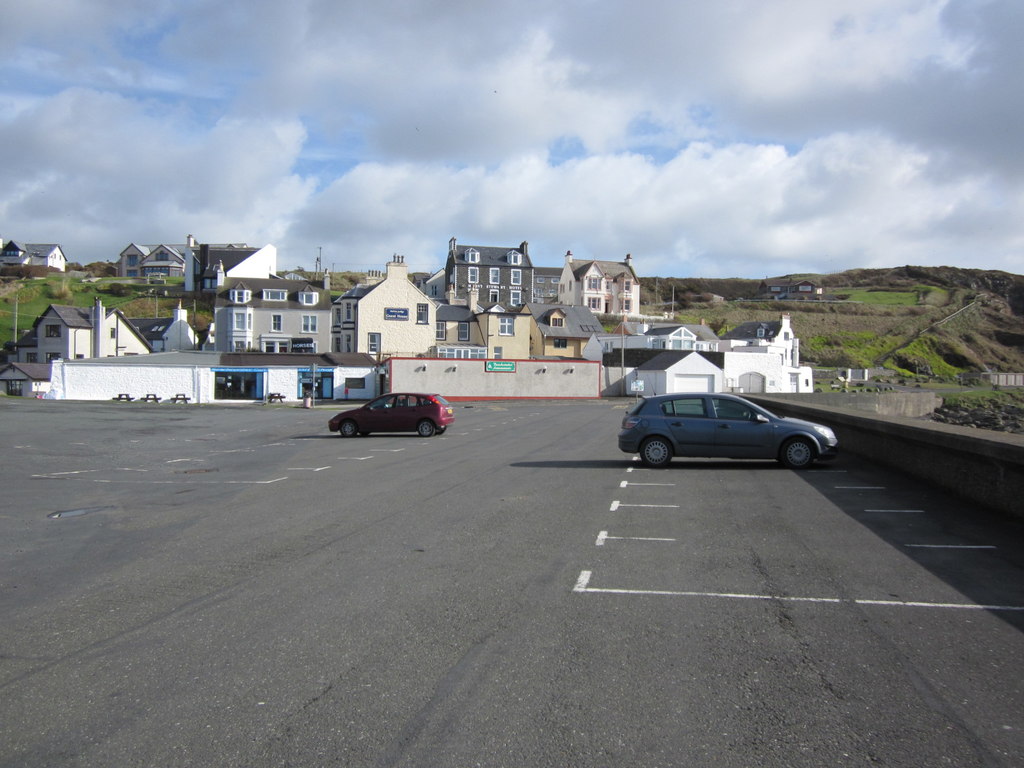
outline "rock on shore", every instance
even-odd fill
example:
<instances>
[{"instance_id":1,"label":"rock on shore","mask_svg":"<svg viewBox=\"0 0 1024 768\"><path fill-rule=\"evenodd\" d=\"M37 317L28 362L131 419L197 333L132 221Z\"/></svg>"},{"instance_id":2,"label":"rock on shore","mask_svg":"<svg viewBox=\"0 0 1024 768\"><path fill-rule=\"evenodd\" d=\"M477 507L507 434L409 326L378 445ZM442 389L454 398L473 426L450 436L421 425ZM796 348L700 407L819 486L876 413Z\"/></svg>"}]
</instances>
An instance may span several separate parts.
<instances>
[{"instance_id":1,"label":"rock on shore","mask_svg":"<svg viewBox=\"0 0 1024 768\"><path fill-rule=\"evenodd\" d=\"M984 406L943 405L932 414L932 420L948 424L1005 432L1024 434L1024 409L1019 405L990 403Z\"/></svg>"}]
</instances>

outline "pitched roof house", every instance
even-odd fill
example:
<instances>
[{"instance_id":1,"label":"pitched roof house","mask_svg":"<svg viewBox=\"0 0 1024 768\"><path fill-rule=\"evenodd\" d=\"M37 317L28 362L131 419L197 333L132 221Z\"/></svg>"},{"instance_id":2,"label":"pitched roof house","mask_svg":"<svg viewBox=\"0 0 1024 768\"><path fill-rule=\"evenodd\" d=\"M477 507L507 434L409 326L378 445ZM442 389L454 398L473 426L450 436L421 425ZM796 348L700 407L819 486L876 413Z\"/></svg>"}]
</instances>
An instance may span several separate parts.
<instances>
[{"instance_id":1,"label":"pitched roof house","mask_svg":"<svg viewBox=\"0 0 1024 768\"><path fill-rule=\"evenodd\" d=\"M35 320L32 327L17 341L17 357L20 362L46 362L59 359L70 359L147 354L153 349L143 335L119 309L106 309L98 298L92 308L51 305Z\"/></svg>"},{"instance_id":2,"label":"pitched roof house","mask_svg":"<svg viewBox=\"0 0 1024 768\"><path fill-rule=\"evenodd\" d=\"M600 314L628 315L639 311L640 301L640 289L639 280L633 267L631 255L627 254L622 262L595 260L575 260L570 252L566 253L558 286L558 299L560 303L587 307L594 312Z\"/></svg>"},{"instance_id":3,"label":"pitched roof house","mask_svg":"<svg viewBox=\"0 0 1024 768\"><path fill-rule=\"evenodd\" d=\"M528 251L528 244L525 240L517 247L504 247L460 245L453 236L449 242L449 250L445 268L445 294L451 304L457 299L468 300L471 288L476 287L479 293L480 301L489 304L501 304L507 307L516 307L533 300L534 270Z\"/></svg>"},{"instance_id":4,"label":"pitched roof house","mask_svg":"<svg viewBox=\"0 0 1024 768\"><path fill-rule=\"evenodd\" d=\"M18 396L31 397L44 395L50 389L51 373L51 363L20 363L16 362L0 366L0 385L7 396Z\"/></svg>"},{"instance_id":5,"label":"pitched roof house","mask_svg":"<svg viewBox=\"0 0 1024 768\"><path fill-rule=\"evenodd\" d=\"M598 337L604 330L591 310L587 307L559 304L555 305L549 304L532 303L525 306L523 311L532 317L530 352L531 357L559 357L596 360L601 358L601 348Z\"/></svg>"},{"instance_id":6,"label":"pitched roof house","mask_svg":"<svg viewBox=\"0 0 1024 768\"><path fill-rule=\"evenodd\" d=\"M185 350L196 349L196 333L187 320L187 310L183 309L180 304L174 309L172 317L142 318L131 318L132 324L139 330L149 343L154 352Z\"/></svg>"},{"instance_id":7,"label":"pitched roof house","mask_svg":"<svg viewBox=\"0 0 1024 768\"><path fill-rule=\"evenodd\" d=\"M227 278L217 290L214 313L215 338L214 349L225 352L242 352L252 350L275 353L296 352L324 352L330 349L331 298L328 275L321 284L305 280L289 280L274 278Z\"/></svg>"},{"instance_id":8,"label":"pitched roof house","mask_svg":"<svg viewBox=\"0 0 1024 768\"><path fill-rule=\"evenodd\" d=\"M60 245L52 244L18 243L12 240L5 243L0 254L0 266L29 266L46 267L65 272L67 261Z\"/></svg>"},{"instance_id":9,"label":"pitched roof house","mask_svg":"<svg viewBox=\"0 0 1024 768\"><path fill-rule=\"evenodd\" d=\"M188 267L193 263L198 245L193 235L188 235L184 244L141 244L131 243L122 250L116 265L118 276L130 278L145 277L184 276Z\"/></svg>"},{"instance_id":10,"label":"pitched roof house","mask_svg":"<svg viewBox=\"0 0 1024 768\"><path fill-rule=\"evenodd\" d=\"M380 359L393 356L408 357L423 355L436 341L437 330L435 313L438 306L409 279L409 272L403 256L396 255L387 264L385 273L374 271L369 273L365 282L355 286L333 302L332 347L335 352L354 352L370 354Z\"/></svg>"},{"instance_id":11,"label":"pitched roof house","mask_svg":"<svg viewBox=\"0 0 1024 768\"><path fill-rule=\"evenodd\" d=\"M200 243L198 251L193 253L190 266L185 267L185 290L211 292L217 291L230 278L242 278L265 279L274 277L277 272L277 250L275 246L269 245L258 248L240 244L216 245Z\"/></svg>"}]
</instances>

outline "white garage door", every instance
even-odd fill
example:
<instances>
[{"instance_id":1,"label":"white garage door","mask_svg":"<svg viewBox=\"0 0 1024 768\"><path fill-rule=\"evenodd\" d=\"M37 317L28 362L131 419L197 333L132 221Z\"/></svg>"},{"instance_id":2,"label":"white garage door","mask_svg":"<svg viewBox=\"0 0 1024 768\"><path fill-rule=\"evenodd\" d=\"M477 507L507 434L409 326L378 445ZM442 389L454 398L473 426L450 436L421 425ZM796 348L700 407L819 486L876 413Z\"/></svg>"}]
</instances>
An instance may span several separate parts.
<instances>
[{"instance_id":1,"label":"white garage door","mask_svg":"<svg viewBox=\"0 0 1024 768\"><path fill-rule=\"evenodd\" d=\"M714 375L678 374L674 376L672 393L708 393L713 392L714 382Z\"/></svg>"}]
</instances>

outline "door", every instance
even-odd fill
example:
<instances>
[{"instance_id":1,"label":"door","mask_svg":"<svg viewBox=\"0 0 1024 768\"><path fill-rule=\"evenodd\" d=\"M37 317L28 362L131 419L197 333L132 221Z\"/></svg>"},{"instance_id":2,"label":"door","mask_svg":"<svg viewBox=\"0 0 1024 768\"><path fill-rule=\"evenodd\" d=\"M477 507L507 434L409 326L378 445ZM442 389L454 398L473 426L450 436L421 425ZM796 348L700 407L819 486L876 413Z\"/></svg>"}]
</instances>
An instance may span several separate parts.
<instances>
[{"instance_id":1,"label":"door","mask_svg":"<svg viewBox=\"0 0 1024 768\"><path fill-rule=\"evenodd\" d=\"M676 374L673 379L673 388L671 391L675 393L710 393L714 391L714 377L710 375L684 374Z\"/></svg>"},{"instance_id":2,"label":"door","mask_svg":"<svg viewBox=\"0 0 1024 768\"><path fill-rule=\"evenodd\" d=\"M367 404L361 417L359 425L361 431L393 431L392 418L394 407L395 396L387 395L376 399Z\"/></svg>"},{"instance_id":3,"label":"door","mask_svg":"<svg viewBox=\"0 0 1024 768\"><path fill-rule=\"evenodd\" d=\"M739 384L741 392L746 393L761 393L765 392L765 379L764 375L757 373L750 372L744 374L739 377Z\"/></svg>"},{"instance_id":4,"label":"door","mask_svg":"<svg viewBox=\"0 0 1024 768\"><path fill-rule=\"evenodd\" d=\"M675 452L677 456L704 457L714 455L714 420L707 416L706 398L698 396L681 396L663 402L661 406L663 424L675 443Z\"/></svg>"},{"instance_id":5,"label":"door","mask_svg":"<svg viewBox=\"0 0 1024 768\"><path fill-rule=\"evenodd\" d=\"M739 401L716 397L711 399L715 415L714 422L715 456L726 458L774 458L774 426L769 422L759 420L760 412L748 404Z\"/></svg>"}]
</instances>

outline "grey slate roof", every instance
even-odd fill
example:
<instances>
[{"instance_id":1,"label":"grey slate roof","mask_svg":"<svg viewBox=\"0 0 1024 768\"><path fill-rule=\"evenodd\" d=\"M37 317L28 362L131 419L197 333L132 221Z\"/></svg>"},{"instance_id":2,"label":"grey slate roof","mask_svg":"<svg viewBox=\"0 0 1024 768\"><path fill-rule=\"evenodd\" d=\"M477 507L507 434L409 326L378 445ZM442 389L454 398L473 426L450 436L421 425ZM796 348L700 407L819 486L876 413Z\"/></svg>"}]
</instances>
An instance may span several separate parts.
<instances>
[{"instance_id":1,"label":"grey slate roof","mask_svg":"<svg viewBox=\"0 0 1024 768\"><path fill-rule=\"evenodd\" d=\"M724 369L724 353L693 351L669 350L659 354L637 366L636 370L651 371L666 370L690 355L698 355L704 358L720 369Z\"/></svg>"},{"instance_id":2,"label":"grey slate roof","mask_svg":"<svg viewBox=\"0 0 1024 768\"><path fill-rule=\"evenodd\" d=\"M435 316L438 321L451 322L472 322L476 314L467 306L450 304L446 303L438 305Z\"/></svg>"},{"instance_id":3,"label":"grey slate roof","mask_svg":"<svg viewBox=\"0 0 1024 768\"><path fill-rule=\"evenodd\" d=\"M631 266L621 262L598 260L579 261L574 259L570 263L570 267L576 280L580 280L585 273L589 270L592 265L596 265L607 277L616 278L622 275L627 275L635 279L636 275Z\"/></svg>"},{"instance_id":4,"label":"grey slate roof","mask_svg":"<svg viewBox=\"0 0 1024 768\"><path fill-rule=\"evenodd\" d=\"M7 372L9 370L15 370L24 375L27 379L35 381L50 381L51 377L51 363L34 363L14 362L6 365L0 368L0 374Z\"/></svg>"},{"instance_id":5,"label":"grey slate roof","mask_svg":"<svg viewBox=\"0 0 1024 768\"><path fill-rule=\"evenodd\" d=\"M705 341L716 341L720 339L708 326L697 324L674 324L672 325L661 325L650 328L644 335L649 336L668 336L680 328L685 328L691 332L697 339Z\"/></svg>"},{"instance_id":6,"label":"grey slate roof","mask_svg":"<svg viewBox=\"0 0 1024 768\"><path fill-rule=\"evenodd\" d=\"M203 277L211 277L216 274L216 265L221 262L225 272L237 266L253 254L261 249L247 246L245 247L211 247L204 252L207 257L207 265L203 273Z\"/></svg>"},{"instance_id":7,"label":"grey slate roof","mask_svg":"<svg viewBox=\"0 0 1024 768\"><path fill-rule=\"evenodd\" d=\"M162 340L163 336L166 331L174 321L173 317L165 317L163 318L130 318L129 320L148 341Z\"/></svg>"},{"instance_id":8,"label":"grey slate roof","mask_svg":"<svg viewBox=\"0 0 1024 768\"><path fill-rule=\"evenodd\" d=\"M542 335L555 338L588 338L593 335L603 333L603 328L589 308L580 306L556 304L526 303L526 308L533 317ZM565 315L564 326L550 326L550 317L558 311Z\"/></svg>"},{"instance_id":9,"label":"grey slate roof","mask_svg":"<svg viewBox=\"0 0 1024 768\"><path fill-rule=\"evenodd\" d=\"M267 309L287 309L324 310L329 309L332 301L330 292L320 284L306 280L286 280L279 278L229 278L217 291L215 302L217 307L235 305L230 299L230 291L240 289L252 291L252 298L245 306ZM286 291L288 298L284 301L263 300L261 292L265 289ZM302 304L298 299L298 294L303 292L313 292L318 294L318 302L312 305Z\"/></svg>"},{"instance_id":10,"label":"grey slate roof","mask_svg":"<svg viewBox=\"0 0 1024 768\"><path fill-rule=\"evenodd\" d=\"M466 260L465 254L467 250L473 250L478 252L480 256L479 262L472 262L481 266L510 266L507 258L508 252L515 251L522 255L521 264L512 266L525 267L533 267L525 242L518 246L503 247L497 246L482 246L466 244L455 244L454 259L457 263L471 263Z\"/></svg>"},{"instance_id":11,"label":"grey slate roof","mask_svg":"<svg viewBox=\"0 0 1024 768\"><path fill-rule=\"evenodd\" d=\"M752 321L743 323L726 333L722 335L721 339L736 340L774 339L778 334L781 329L781 322L777 321L764 322ZM762 331L761 335L757 334L760 329Z\"/></svg>"}]
</instances>

